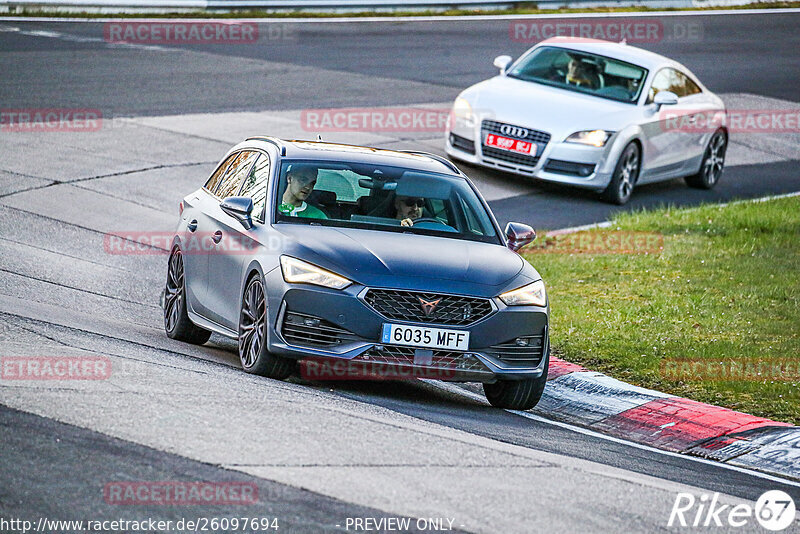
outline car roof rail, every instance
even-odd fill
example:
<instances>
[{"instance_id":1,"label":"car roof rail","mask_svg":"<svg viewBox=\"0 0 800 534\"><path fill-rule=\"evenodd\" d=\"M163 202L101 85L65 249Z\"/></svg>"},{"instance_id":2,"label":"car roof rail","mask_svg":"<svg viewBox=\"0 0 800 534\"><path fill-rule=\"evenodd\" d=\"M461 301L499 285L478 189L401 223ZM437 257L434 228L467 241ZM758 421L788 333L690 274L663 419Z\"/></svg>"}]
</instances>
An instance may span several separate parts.
<instances>
[{"instance_id":1,"label":"car roof rail","mask_svg":"<svg viewBox=\"0 0 800 534\"><path fill-rule=\"evenodd\" d=\"M398 150L400 152L422 156L425 156L435 160L441 163L450 169L454 172L459 175L463 174L458 167L448 159L443 157L436 154L431 153L422 151L404 150Z\"/></svg>"},{"instance_id":2,"label":"car roof rail","mask_svg":"<svg viewBox=\"0 0 800 534\"><path fill-rule=\"evenodd\" d=\"M286 148L282 141L278 138L270 136L254 136L246 139L248 141L256 140L268 142L276 146L280 151L281 156L286 156Z\"/></svg>"}]
</instances>

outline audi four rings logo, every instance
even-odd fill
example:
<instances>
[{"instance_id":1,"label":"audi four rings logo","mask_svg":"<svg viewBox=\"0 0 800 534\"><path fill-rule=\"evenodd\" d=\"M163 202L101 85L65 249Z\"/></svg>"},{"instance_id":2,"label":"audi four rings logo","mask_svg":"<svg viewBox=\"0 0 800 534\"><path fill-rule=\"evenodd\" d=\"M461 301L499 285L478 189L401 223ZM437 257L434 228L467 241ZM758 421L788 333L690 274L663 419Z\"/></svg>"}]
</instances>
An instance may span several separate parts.
<instances>
[{"instance_id":1,"label":"audi four rings logo","mask_svg":"<svg viewBox=\"0 0 800 534\"><path fill-rule=\"evenodd\" d=\"M522 138L527 138L529 133L527 129L519 127L508 125L502 125L500 128L501 133L508 136Z\"/></svg>"}]
</instances>

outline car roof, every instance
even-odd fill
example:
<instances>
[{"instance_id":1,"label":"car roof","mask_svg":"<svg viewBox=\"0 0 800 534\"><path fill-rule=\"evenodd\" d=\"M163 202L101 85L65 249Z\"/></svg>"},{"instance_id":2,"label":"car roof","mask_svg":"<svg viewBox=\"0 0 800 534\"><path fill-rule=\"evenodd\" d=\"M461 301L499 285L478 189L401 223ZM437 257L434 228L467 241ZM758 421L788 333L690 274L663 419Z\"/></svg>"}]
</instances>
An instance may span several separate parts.
<instances>
[{"instance_id":1,"label":"car roof","mask_svg":"<svg viewBox=\"0 0 800 534\"><path fill-rule=\"evenodd\" d=\"M421 171L427 171L455 175L461 175L460 171L452 162L438 155L422 152L395 150L318 141L298 140L284 140L267 136L255 136L247 139L246 143L250 146L254 146L270 144L278 147L283 158L294 159L304 159L363 163L408 168Z\"/></svg>"},{"instance_id":2,"label":"car roof","mask_svg":"<svg viewBox=\"0 0 800 534\"><path fill-rule=\"evenodd\" d=\"M655 53L623 43L586 38L577 39L572 37L560 36L541 41L537 46L548 45L596 54L638 65L652 71L662 66L675 66L685 69L680 63Z\"/></svg>"}]
</instances>

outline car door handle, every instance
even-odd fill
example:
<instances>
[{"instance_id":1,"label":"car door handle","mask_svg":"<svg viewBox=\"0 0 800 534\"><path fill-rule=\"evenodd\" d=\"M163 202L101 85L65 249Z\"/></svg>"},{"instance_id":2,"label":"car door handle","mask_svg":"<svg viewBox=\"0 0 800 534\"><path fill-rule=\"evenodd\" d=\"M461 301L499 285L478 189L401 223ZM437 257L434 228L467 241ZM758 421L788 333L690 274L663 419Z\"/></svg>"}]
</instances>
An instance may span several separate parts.
<instances>
[{"instance_id":1,"label":"car door handle","mask_svg":"<svg viewBox=\"0 0 800 534\"><path fill-rule=\"evenodd\" d=\"M213 243L217 243L217 244L222 240L223 234L222 232L218 230L213 234L212 239L215 242Z\"/></svg>"},{"instance_id":2,"label":"car door handle","mask_svg":"<svg viewBox=\"0 0 800 534\"><path fill-rule=\"evenodd\" d=\"M197 224L197 220L192 220L187 226L190 232L195 232L197 228L198 222Z\"/></svg>"}]
</instances>

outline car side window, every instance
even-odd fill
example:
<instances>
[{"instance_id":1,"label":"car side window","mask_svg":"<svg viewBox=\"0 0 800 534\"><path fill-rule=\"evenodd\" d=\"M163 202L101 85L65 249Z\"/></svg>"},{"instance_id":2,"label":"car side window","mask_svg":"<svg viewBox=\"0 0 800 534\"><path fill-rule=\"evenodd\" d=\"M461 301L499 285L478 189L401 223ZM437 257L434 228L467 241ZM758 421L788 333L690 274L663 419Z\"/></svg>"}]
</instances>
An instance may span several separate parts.
<instances>
[{"instance_id":1,"label":"car side window","mask_svg":"<svg viewBox=\"0 0 800 534\"><path fill-rule=\"evenodd\" d=\"M209 191L213 193L217 188L221 180L229 166L232 161L236 158L237 154L233 154L222 162L207 181L204 187Z\"/></svg>"},{"instance_id":2,"label":"car side window","mask_svg":"<svg viewBox=\"0 0 800 534\"><path fill-rule=\"evenodd\" d=\"M219 187L215 193L219 198L224 199L236 195L249 170L259 153L252 151L242 151L234 159L222 180Z\"/></svg>"},{"instance_id":3,"label":"car side window","mask_svg":"<svg viewBox=\"0 0 800 534\"><path fill-rule=\"evenodd\" d=\"M661 91L670 91L676 94L680 98L702 92L698 85L683 73L673 68L664 68L656 74L651 85L648 96L647 103L652 103L656 94Z\"/></svg>"},{"instance_id":4,"label":"car side window","mask_svg":"<svg viewBox=\"0 0 800 534\"><path fill-rule=\"evenodd\" d=\"M263 222L263 212L266 202L267 187L270 170L270 160L268 156L262 153L258 157L248 173L239 195L252 198L254 207L252 212L256 218Z\"/></svg>"}]
</instances>

